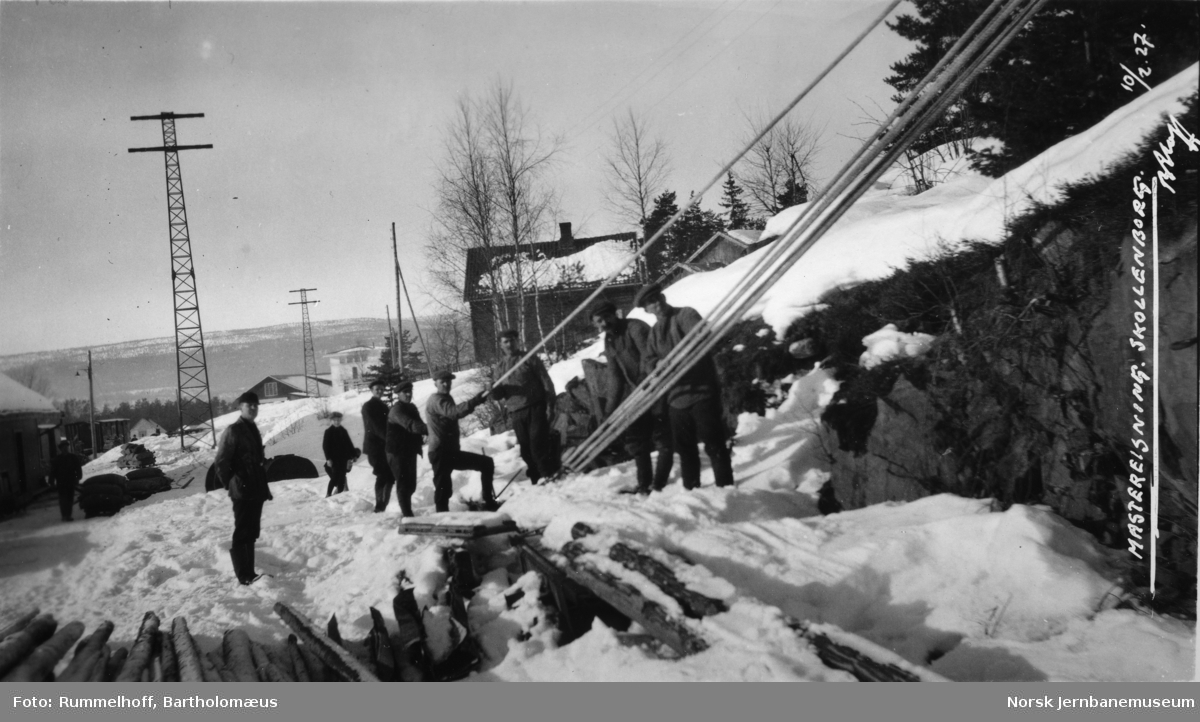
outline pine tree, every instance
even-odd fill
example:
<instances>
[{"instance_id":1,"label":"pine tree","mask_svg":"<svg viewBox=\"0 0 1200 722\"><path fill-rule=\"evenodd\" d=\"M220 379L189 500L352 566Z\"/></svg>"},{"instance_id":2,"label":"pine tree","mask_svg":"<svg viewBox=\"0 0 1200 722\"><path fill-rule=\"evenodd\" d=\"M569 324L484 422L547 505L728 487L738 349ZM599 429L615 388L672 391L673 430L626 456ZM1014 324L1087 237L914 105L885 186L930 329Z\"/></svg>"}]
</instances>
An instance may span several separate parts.
<instances>
[{"instance_id":1,"label":"pine tree","mask_svg":"<svg viewBox=\"0 0 1200 722\"><path fill-rule=\"evenodd\" d=\"M809 200L809 195L807 185L799 184L793 179L789 178L785 181L783 191L776 197L780 208L786 208L805 203Z\"/></svg>"},{"instance_id":2,"label":"pine tree","mask_svg":"<svg viewBox=\"0 0 1200 722\"><path fill-rule=\"evenodd\" d=\"M726 227L720 215L708 210L702 210L697 202L686 210L672 230L666 254L669 264L685 261L716 233L725 230Z\"/></svg>"},{"instance_id":3,"label":"pine tree","mask_svg":"<svg viewBox=\"0 0 1200 722\"><path fill-rule=\"evenodd\" d=\"M727 175L727 179L723 186L723 194L719 206L724 208L729 228L734 229L747 228L751 224L749 205L741 197L745 191L737 183L731 171Z\"/></svg>"},{"instance_id":4,"label":"pine tree","mask_svg":"<svg viewBox=\"0 0 1200 722\"><path fill-rule=\"evenodd\" d=\"M655 198L653 209L643 225L643 234L644 240L649 241L679 210L676 204L676 194L672 191L665 191ZM666 250L670 245L673 228L649 250L646 255L647 270L651 279L656 279L666 272L672 262L666 260Z\"/></svg>"},{"instance_id":5,"label":"pine tree","mask_svg":"<svg viewBox=\"0 0 1200 722\"><path fill-rule=\"evenodd\" d=\"M913 145L920 152L942 144L972 136L996 137L1004 142L1004 149L977 153L972 165L995 177L1026 161L1057 142L1087 129L1146 90L1136 83L1132 92L1122 86L1123 66L1149 69L1148 84L1152 87L1193 63L1200 49L1200 10L1196 3L1115 1L1103 3L1059 0L1042 9L1004 52L998 55L943 118ZM988 4L982 0L912 0L918 14L901 16L888 26L904 38L917 42L917 50L891 67L894 74L884 80L900 93L892 99L899 100L919 82ZM1143 31L1153 47L1145 55L1135 54L1134 33Z\"/></svg>"}]
</instances>

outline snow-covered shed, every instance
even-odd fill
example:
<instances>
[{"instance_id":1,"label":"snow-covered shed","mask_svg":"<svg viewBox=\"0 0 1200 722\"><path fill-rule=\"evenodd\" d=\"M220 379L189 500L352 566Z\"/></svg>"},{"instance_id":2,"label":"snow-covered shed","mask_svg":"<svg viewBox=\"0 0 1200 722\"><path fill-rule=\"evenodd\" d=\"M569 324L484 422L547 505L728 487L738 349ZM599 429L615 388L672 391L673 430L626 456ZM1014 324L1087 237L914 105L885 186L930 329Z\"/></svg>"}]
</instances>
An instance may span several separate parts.
<instances>
[{"instance_id":1,"label":"snow-covered shed","mask_svg":"<svg viewBox=\"0 0 1200 722\"><path fill-rule=\"evenodd\" d=\"M0 495L22 496L32 491L48 476L50 460L56 452L56 432L61 420L61 412L45 397L0 372Z\"/></svg>"},{"instance_id":2,"label":"snow-covered shed","mask_svg":"<svg viewBox=\"0 0 1200 722\"><path fill-rule=\"evenodd\" d=\"M166 429L152 419L144 418L139 420L131 426L129 433L130 439L138 439L148 436L164 434L168 433Z\"/></svg>"},{"instance_id":3,"label":"snow-covered shed","mask_svg":"<svg viewBox=\"0 0 1200 722\"><path fill-rule=\"evenodd\" d=\"M723 267L755 251L771 242L775 236L765 237L763 231L752 229L731 229L723 231L718 231L690 256L685 260L675 264L664 274L663 283L668 284L680 278L694 273L710 271Z\"/></svg>"},{"instance_id":4,"label":"snow-covered shed","mask_svg":"<svg viewBox=\"0 0 1200 722\"><path fill-rule=\"evenodd\" d=\"M288 375L269 375L248 390L257 394L260 404L270 403L309 397L307 389L307 381L309 377L304 374L290 374ZM329 374L319 374L313 378L317 381L318 395L328 394L331 386L331 380Z\"/></svg>"}]
</instances>

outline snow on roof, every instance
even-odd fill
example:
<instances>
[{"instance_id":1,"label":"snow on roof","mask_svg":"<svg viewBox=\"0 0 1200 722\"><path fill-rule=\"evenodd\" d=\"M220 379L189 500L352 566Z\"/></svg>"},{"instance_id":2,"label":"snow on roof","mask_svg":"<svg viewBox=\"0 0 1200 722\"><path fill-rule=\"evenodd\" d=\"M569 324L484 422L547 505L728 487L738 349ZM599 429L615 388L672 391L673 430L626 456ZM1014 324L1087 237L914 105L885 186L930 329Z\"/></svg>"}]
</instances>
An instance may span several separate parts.
<instances>
[{"instance_id":1,"label":"snow on roof","mask_svg":"<svg viewBox=\"0 0 1200 722\"><path fill-rule=\"evenodd\" d=\"M355 346L333 352L324 355L325 358L335 357L348 354L361 352L365 351L369 352L374 351L382 351L382 347L366 346Z\"/></svg>"},{"instance_id":2,"label":"snow on roof","mask_svg":"<svg viewBox=\"0 0 1200 722\"><path fill-rule=\"evenodd\" d=\"M752 245L757 242L763 234L763 230L751 229L728 229L725 234L747 245Z\"/></svg>"},{"instance_id":3,"label":"snow on roof","mask_svg":"<svg viewBox=\"0 0 1200 722\"><path fill-rule=\"evenodd\" d=\"M49 399L26 387L4 374L0 372L0 415L10 415L24 413L59 413Z\"/></svg>"},{"instance_id":4,"label":"snow on roof","mask_svg":"<svg viewBox=\"0 0 1200 722\"><path fill-rule=\"evenodd\" d=\"M1182 99L1194 91L1198 80L1197 64L1135 99L1083 133L1064 140L999 179L968 173L915 196L896 189L868 191L746 314L748 318L760 317L781 336L792 322L810 311L824 294L837 287L887 277L911 261L929 257L940 251L953 251L971 240L999 243L1004 237L1007 222L1038 203L1053 204L1061 198L1061 187L1102 172L1134 149L1161 120L1164 113L1180 114L1184 108ZM692 307L706 315L766 251L769 245L723 268L682 278L665 291L672 305ZM804 208L795 205L769 220L763 238L783 234Z\"/></svg>"},{"instance_id":5,"label":"snow on roof","mask_svg":"<svg viewBox=\"0 0 1200 722\"><path fill-rule=\"evenodd\" d=\"M637 252L631 242L619 240L606 240L591 245L575 253L560 257L547 257L540 255L534 259L524 258L499 265L494 272L501 288L506 292L513 292L520 286L527 290L572 287L601 281L622 268ZM627 267L617 281L637 279L638 268L636 264ZM490 274L482 274L478 281L478 289L488 293L492 288Z\"/></svg>"},{"instance_id":6,"label":"snow on roof","mask_svg":"<svg viewBox=\"0 0 1200 722\"><path fill-rule=\"evenodd\" d=\"M272 375L271 378L302 391L306 389L306 382L307 376L303 374L298 375ZM320 383L329 385L332 383L329 374L319 374L314 378Z\"/></svg>"}]
</instances>

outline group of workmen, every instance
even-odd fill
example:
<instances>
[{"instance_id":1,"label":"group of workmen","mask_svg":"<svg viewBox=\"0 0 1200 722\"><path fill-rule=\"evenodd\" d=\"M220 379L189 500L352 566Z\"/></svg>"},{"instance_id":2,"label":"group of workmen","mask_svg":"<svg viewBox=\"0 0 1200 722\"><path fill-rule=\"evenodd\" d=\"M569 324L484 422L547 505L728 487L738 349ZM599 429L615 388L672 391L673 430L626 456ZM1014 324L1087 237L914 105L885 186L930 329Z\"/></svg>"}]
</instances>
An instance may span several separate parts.
<instances>
[{"instance_id":1,"label":"group of workmen","mask_svg":"<svg viewBox=\"0 0 1200 722\"><path fill-rule=\"evenodd\" d=\"M494 385L457 404L449 392L455 375L445 370L433 374L435 393L427 399L424 421L412 401L413 384L405 381L394 388L396 400L389 408L383 399L387 385L378 379L370 384L371 397L363 406L364 440L361 452L353 444L336 411L322 441L330 480L326 496L346 490L346 473L361 453L366 455L375 477L375 513L385 511L394 486L403 517L413 517L412 498L417 485L416 459L423 454L428 438L428 459L433 470L435 509L447 512L453 492L452 473L457 470L478 471L481 476L481 505L490 511L498 507L493 486L494 463L488 456L462 450L458 421L472 413L489 396L507 410L531 484L555 478L563 472L550 431L555 412L555 388L544 364L534 355L523 362L517 331L505 330L498 337L502 358L492 367ZM637 472L636 493L648 494L667 485L675 454L679 454L682 485L689 490L699 487L700 463L697 444L703 442L719 488L733 485L728 430L724 422L717 368L711 355L705 354L669 389L660 403L629 426L621 438L626 451L634 458ZM653 327L639 320L621 317L613 303L601 302L591 310L591 322L603 336L608 376L602 414L607 418L702 319L694 308L670 306L657 284L641 288L633 303L657 317ZM240 583L249 584L261 576L254 569L254 542L258 537L263 504L272 498L266 478L262 440L257 427L258 397L249 391L238 398L240 418L222 433L215 464L219 481L228 490L233 503L234 531L230 555ZM651 453L656 446L659 452L657 469L652 466Z\"/></svg>"}]
</instances>

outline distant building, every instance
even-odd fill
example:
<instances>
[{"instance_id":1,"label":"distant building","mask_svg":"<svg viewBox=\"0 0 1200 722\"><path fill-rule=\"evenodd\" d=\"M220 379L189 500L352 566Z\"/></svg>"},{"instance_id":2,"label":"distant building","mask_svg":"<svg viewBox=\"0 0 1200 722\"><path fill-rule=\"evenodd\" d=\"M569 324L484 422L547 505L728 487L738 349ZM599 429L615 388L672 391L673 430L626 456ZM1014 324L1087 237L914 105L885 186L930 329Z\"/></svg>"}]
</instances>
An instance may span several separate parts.
<instances>
[{"instance_id":1,"label":"distant building","mask_svg":"<svg viewBox=\"0 0 1200 722\"><path fill-rule=\"evenodd\" d=\"M260 404L279 402L309 397L307 389L307 375L269 375L249 389L258 395ZM315 378L323 394L328 394L331 381L328 374L319 374Z\"/></svg>"},{"instance_id":2,"label":"distant building","mask_svg":"<svg viewBox=\"0 0 1200 722\"><path fill-rule=\"evenodd\" d=\"M634 232L584 238L573 237L570 223L561 223L559 240L522 245L519 250L511 246L470 248L467 252L463 300L469 305L476 360L482 363L493 362L498 354L496 335L505 325L516 328L518 315L524 316L527 329L526 342L531 345L557 326L607 278L635 254L640 244ZM637 290L647 281L644 265L640 259L622 273L605 291L603 298L612 302L624 311L630 307ZM587 315L582 313L552 340L547 350L559 353L569 352L586 339L597 335ZM517 292L522 289L524 297L524 309L519 308L520 298Z\"/></svg>"},{"instance_id":3,"label":"distant building","mask_svg":"<svg viewBox=\"0 0 1200 722\"><path fill-rule=\"evenodd\" d=\"M724 231L719 231L711 237L687 259L672 266L664 275L661 282L669 284L683 277L696 273L709 271L726 266L770 243L775 237L762 239L762 230L744 229L732 229Z\"/></svg>"},{"instance_id":4,"label":"distant building","mask_svg":"<svg viewBox=\"0 0 1200 722\"><path fill-rule=\"evenodd\" d=\"M364 377L368 368L379 365L383 348L356 346L325 355L330 364L330 379L333 392L337 393L360 389L364 387L365 381Z\"/></svg>"},{"instance_id":5,"label":"distant building","mask_svg":"<svg viewBox=\"0 0 1200 722\"><path fill-rule=\"evenodd\" d=\"M148 436L160 435L167 433L166 429L151 419L141 419L133 424L129 432L131 440L138 439Z\"/></svg>"},{"instance_id":6,"label":"distant building","mask_svg":"<svg viewBox=\"0 0 1200 722\"><path fill-rule=\"evenodd\" d=\"M95 419L95 436L97 447L93 453L99 454L104 452L128 441L130 437L130 428L129 419L125 418L110 417L106 419ZM76 453L88 454L92 452L92 436L89 430L89 422L85 420L64 424L62 429L63 437L71 442L72 448Z\"/></svg>"},{"instance_id":7,"label":"distant building","mask_svg":"<svg viewBox=\"0 0 1200 722\"><path fill-rule=\"evenodd\" d=\"M48 479L50 459L57 453L56 429L60 426L62 415L48 399L0 373L0 495L21 496L33 491Z\"/></svg>"}]
</instances>

